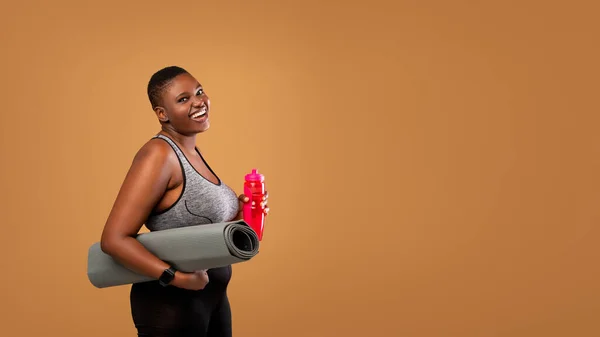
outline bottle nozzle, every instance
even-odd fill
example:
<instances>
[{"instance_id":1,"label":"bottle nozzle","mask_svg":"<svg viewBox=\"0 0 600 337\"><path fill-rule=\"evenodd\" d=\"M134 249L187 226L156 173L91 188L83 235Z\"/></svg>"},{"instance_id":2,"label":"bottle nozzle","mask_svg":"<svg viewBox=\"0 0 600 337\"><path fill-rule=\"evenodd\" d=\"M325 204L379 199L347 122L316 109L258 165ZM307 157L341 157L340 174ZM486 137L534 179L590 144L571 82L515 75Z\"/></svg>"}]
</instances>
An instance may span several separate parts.
<instances>
[{"instance_id":1,"label":"bottle nozzle","mask_svg":"<svg viewBox=\"0 0 600 337\"><path fill-rule=\"evenodd\" d=\"M264 176L262 174L258 173L258 169L254 168L255 169L252 169L251 173L247 174L245 178L247 179L245 180L253 180L262 181L264 180Z\"/></svg>"}]
</instances>

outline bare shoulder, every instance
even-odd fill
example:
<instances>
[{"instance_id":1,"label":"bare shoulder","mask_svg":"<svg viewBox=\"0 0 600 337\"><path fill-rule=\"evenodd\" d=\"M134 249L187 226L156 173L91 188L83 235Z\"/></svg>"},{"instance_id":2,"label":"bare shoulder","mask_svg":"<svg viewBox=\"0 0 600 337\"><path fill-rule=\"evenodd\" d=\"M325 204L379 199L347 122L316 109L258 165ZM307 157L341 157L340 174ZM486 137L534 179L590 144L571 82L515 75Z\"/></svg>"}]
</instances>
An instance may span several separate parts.
<instances>
[{"instance_id":1,"label":"bare shoulder","mask_svg":"<svg viewBox=\"0 0 600 337\"><path fill-rule=\"evenodd\" d=\"M145 164L152 164L161 166L166 165L171 162L174 157L174 153L172 150L170 145L164 141L160 139L153 138L148 141L143 145L141 147L135 155L134 158L134 162L142 162Z\"/></svg>"},{"instance_id":2,"label":"bare shoulder","mask_svg":"<svg viewBox=\"0 0 600 337\"><path fill-rule=\"evenodd\" d=\"M128 186L138 188L142 186L147 186L152 189L159 189L164 192L177 186L181 183L182 178L178 170L179 162L175 153L169 144L162 139L152 138L142 145L134 157L127 175L126 182Z\"/></svg>"}]
</instances>

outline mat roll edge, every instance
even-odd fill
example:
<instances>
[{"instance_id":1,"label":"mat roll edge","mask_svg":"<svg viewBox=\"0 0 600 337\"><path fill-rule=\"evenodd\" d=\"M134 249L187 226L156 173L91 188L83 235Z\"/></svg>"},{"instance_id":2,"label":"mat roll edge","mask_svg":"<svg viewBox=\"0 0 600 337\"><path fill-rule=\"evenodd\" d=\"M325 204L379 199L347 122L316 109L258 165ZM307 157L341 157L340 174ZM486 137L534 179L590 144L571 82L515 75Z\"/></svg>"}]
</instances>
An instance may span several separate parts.
<instances>
[{"instance_id":1,"label":"mat roll edge","mask_svg":"<svg viewBox=\"0 0 600 337\"><path fill-rule=\"evenodd\" d=\"M259 242L257 234L244 220L212 224L198 225L137 234L136 238L145 248L160 259L173 265L179 270L186 272L191 272L195 270L217 268L232 264L248 261L258 254ZM103 288L155 280L154 278L132 271L101 250L100 242L96 242L89 247L87 261L87 275L90 282L97 288Z\"/></svg>"}]
</instances>

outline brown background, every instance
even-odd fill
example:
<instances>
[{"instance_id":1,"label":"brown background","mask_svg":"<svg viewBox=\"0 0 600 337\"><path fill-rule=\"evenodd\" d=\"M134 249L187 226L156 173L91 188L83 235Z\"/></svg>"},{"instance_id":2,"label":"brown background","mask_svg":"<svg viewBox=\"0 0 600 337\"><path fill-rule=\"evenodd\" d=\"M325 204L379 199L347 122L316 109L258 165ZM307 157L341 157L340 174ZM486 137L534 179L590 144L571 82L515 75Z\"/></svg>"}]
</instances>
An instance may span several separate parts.
<instances>
[{"instance_id":1,"label":"brown background","mask_svg":"<svg viewBox=\"0 0 600 337\"><path fill-rule=\"evenodd\" d=\"M236 337L281 336L461 336L600 336L599 236L600 164L598 85L598 7L580 2L487 1L486 5L473 1L369 1L361 3L344 1L180 2L28 2L4 1L0 7L2 96L1 149L2 222L0 253L1 336L135 336L129 312L128 287L94 289L86 278L86 249L100 238L102 227L135 151L159 129L144 92L149 75L163 66L177 64L190 70L204 85L212 101L212 128L197 141L210 163L227 183L240 192L244 174L254 166L267 176L271 211L260 255L251 262L235 266L230 292Z\"/></svg>"}]
</instances>

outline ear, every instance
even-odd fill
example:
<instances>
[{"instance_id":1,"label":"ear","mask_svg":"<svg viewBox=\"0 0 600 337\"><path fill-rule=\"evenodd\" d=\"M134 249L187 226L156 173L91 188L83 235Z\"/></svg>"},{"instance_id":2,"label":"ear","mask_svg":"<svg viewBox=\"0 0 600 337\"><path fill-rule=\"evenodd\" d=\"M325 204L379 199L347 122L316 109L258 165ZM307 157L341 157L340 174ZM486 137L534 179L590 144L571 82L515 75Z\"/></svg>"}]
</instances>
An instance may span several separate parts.
<instances>
[{"instance_id":1,"label":"ear","mask_svg":"<svg viewBox=\"0 0 600 337\"><path fill-rule=\"evenodd\" d=\"M157 116L160 122L161 122L165 123L169 121L169 119L166 113L166 110L162 107L158 106L154 108L155 113Z\"/></svg>"}]
</instances>

